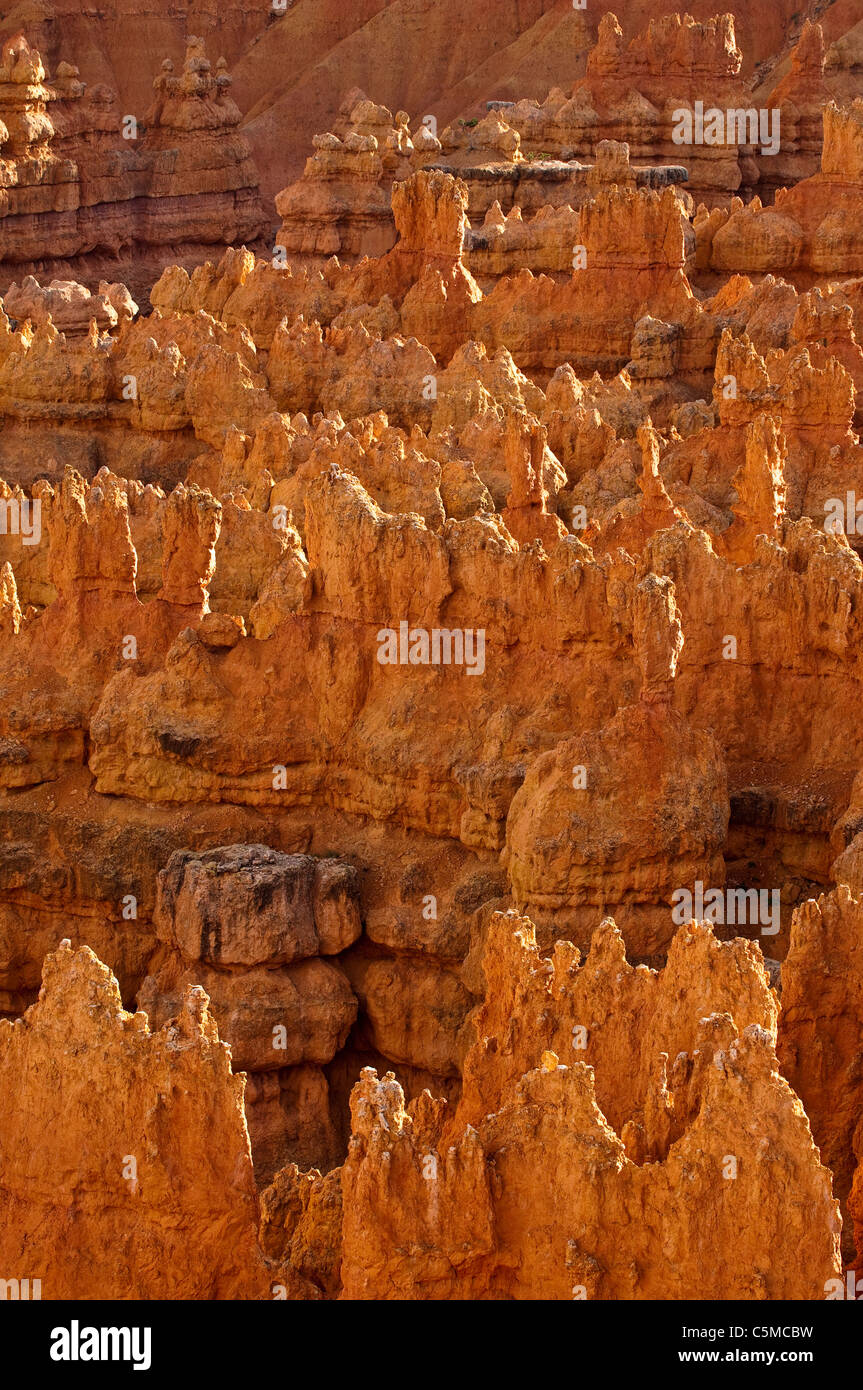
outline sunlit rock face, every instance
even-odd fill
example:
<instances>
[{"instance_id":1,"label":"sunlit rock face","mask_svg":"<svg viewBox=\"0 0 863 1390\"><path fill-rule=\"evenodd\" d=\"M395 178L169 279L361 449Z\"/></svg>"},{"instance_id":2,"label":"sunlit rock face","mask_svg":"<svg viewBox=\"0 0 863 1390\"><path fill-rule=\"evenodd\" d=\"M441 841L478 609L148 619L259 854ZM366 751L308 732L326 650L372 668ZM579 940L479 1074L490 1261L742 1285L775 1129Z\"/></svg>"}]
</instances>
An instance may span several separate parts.
<instances>
[{"instance_id":1,"label":"sunlit rock face","mask_svg":"<svg viewBox=\"0 0 863 1390\"><path fill-rule=\"evenodd\" d=\"M97 21L64 0L0 40L0 1242L0 1274L39 1280L43 1299L819 1300L863 1258L860 933L863 926L863 495L860 207L863 191L862 48L852 14L801 27L790 0L766 14L653 19L497 5L496 63L447 0L418 55L386 6L363 23L343 4L267 12L230 0L189 32L170 6L133 17L111 2Z\"/></svg>"}]
</instances>

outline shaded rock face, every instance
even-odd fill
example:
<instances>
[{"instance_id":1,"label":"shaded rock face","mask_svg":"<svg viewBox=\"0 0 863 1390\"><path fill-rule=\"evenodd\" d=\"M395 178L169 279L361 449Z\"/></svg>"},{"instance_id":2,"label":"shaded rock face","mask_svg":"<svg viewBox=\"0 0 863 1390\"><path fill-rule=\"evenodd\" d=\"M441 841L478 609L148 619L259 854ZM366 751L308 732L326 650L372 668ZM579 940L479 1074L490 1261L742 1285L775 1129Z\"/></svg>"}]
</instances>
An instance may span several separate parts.
<instances>
[{"instance_id":1,"label":"shaded rock face","mask_svg":"<svg viewBox=\"0 0 863 1390\"><path fill-rule=\"evenodd\" d=\"M198 985L207 990L235 1068L250 1074L246 1105L257 1179L263 1184L289 1159L328 1169L338 1158L338 1143L334 1101L323 1067L342 1051L357 1014L358 1002L337 958L360 936L359 875L353 866L338 860L286 854L256 844L222 846L200 853L178 850L157 877L153 924L163 949L154 953L137 995L138 1004L157 1027L174 1015L187 989Z\"/></svg>"},{"instance_id":2,"label":"shaded rock face","mask_svg":"<svg viewBox=\"0 0 863 1390\"><path fill-rule=\"evenodd\" d=\"M709 734L695 731L671 709L674 682L684 642L672 585L651 575L642 580L635 594L634 637L642 678L640 703L620 709L611 724L586 737L566 741L534 761L512 801L507 821L507 863L515 901L529 905L539 919L563 917L580 940L590 916L610 908L619 920L635 953L645 957L666 949L674 933L674 915L668 910L677 887L697 881L720 884L725 873L722 851L727 836L728 816L724 760ZM655 849L655 857L643 854L647 843Z\"/></svg>"},{"instance_id":3,"label":"shaded rock face","mask_svg":"<svg viewBox=\"0 0 863 1390\"><path fill-rule=\"evenodd\" d=\"M177 947L186 959L221 966L286 965L313 955L335 955L352 944L362 931L358 903L358 875L352 866L324 860L315 862L310 856L280 854L262 845L222 847L197 856L189 852L176 853L158 879L155 921L160 938Z\"/></svg>"},{"instance_id":4,"label":"shaded rock face","mask_svg":"<svg viewBox=\"0 0 863 1390\"><path fill-rule=\"evenodd\" d=\"M832 1170L836 1195L841 1199L847 1222L842 1244L849 1259L859 1258L863 1225L860 1126L863 1109L861 1062L863 1055L863 1006L861 974L861 905L858 888L852 893L839 870L839 888L801 906L794 915L789 950L782 967L782 1010L778 1052L783 1070L803 1102L824 1163Z\"/></svg>"},{"instance_id":5,"label":"shaded rock face","mask_svg":"<svg viewBox=\"0 0 863 1390\"><path fill-rule=\"evenodd\" d=\"M372 60L400 7L372 5L364 25L328 0L253 19L229 0L190 38L165 6L143 16L134 77L97 18L60 1L23 36L0 28L0 859L0 1164L0 1269L43 1280L43 1295L325 1299L816 1299L863 1254L860 947L863 880L863 490L860 223L863 44L838 7L800 28L790 0L751 16L604 18L557 5L489 6L499 20L492 65L486 35L422 24L427 51L401 94ZM675 110L700 101L782 115L776 155L741 141L677 143ZM375 95L335 89L358 51Z\"/></svg>"},{"instance_id":6,"label":"shaded rock face","mask_svg":"<svg viewBox=\"0 0 863 1390\"><path fill-rule=\"evenodd\" d=\"M163 1021L175 1008L191 980L201 980L213 993L237 1069L262 1070L305 1062L328 1063L344 1042L356 1014L356 1002L344 977L336 967L320 960L310 960L280 974L256 967L237 975L220 973L203 964L184 969L170 962L145 979L138 993L138 1002L154 1020Z\"/></svg>"}]
</instances>

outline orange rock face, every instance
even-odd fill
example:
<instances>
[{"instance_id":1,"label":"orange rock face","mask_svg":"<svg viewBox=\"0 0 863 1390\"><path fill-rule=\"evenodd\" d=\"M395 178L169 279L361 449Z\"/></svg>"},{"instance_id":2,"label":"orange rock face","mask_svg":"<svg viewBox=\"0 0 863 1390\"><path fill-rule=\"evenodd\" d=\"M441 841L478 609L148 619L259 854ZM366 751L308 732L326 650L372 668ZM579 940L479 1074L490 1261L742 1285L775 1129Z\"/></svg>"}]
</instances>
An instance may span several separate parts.
<instances>
[{"instance_id":1,"label":"orange rock face","mask_svg":"<svg viewBox=\"0 0 863 1390\"><path fill-rule=\"evenodd\" d=\"M863 731L863 407L861 14L836 5L806 19L785 0L769 14L603 14L487 0L455 47L451 0L393 57L393 7L287 6L264 17L232 2L184 27L169 5L133 18L119 2L89 18L63 0L0 28L0 1173L0 1280L40 1280L43 1299L819 1301L863 1261ZM110 26L139 43L134 74Z\"/></svg>"},{"instance_id":2,"label":"orange rock face","mask_svg":"<svg viewBox=\"0 0 863 1390\"><path fill-rule=\"evenodd\" d=\"M783 1070L804 1103L821 1157L834 1173L834 1191L848 1206L859 1256L861 1246L860 1161L861 1080L858 1074L863 1016L860 973L860 923L863 906L846 885L847 873L837 865L840 886L829 894L803 904L794 915L789 951L782 968L783 1002L779 1049ZM850 1229L846 1237L847 1254L853 1254L854 1241Z\"/></svg>"},{"instance_id":3,"label":"orange rock face","mask_svg":"<svg viewBox=\"0 0 863 1390\"><path fill-rule=\"evenodd\" d=\"M120 108L115 92L102 83L88 89L77 68L61 60L52 83L38 51L21 34L5 43L0 52L0 211L5 232L0 248L0 289L6 290L13 278L50 265L91 276L103 264L133 283L137 292L146 293L165 261L163 247L197 262L209 247L259 239L269 223L258 197L258 176L247 142L238 129L242 115L229 94L230 79L224 57L211 69L202 39L189 39L181 76L173 77L173 62L166 58L154 82L155 100L146 114ZM10 314L30 306L20 298L9 305ZM57 313L54 322L66 329Z\"/></svg>"},{"instance_id":4,"label":"orange rock face","mask_svg":"<svg viewBox=\"0 0 863 1390\"><path fill-rule=\"evenodd\" d=\"M774 1049L776 1005L755 949L740 941L721 946L703 926L680 932L661 975L627 966L614 922L603 923L583 967L570 944L559 942L549 960L539 956L531 923L508 914L492 918L485 948L486 1000L476 1019L476 1041L465 1059L465 1091L455 1115L426 1092L407 1108L397 1079L366 1069L351 1098L352 1136L342 1175L342 1297L370 1299L415 1298L685 1299L706 1278L714 1297L817 1298L839 1268L837 1208L798 1101L779 1073ZM315 1227L322 1245L315 1285L322 1288L333 1229L321 1215ZM793 1209L800 1193L806 1210L819 1213L818 1231L794 1229ZM708 1270L707 1250L717 1239L729 1253L722 1273ZM741 1025L716 1007L733 994ZM308 1233L293 1258L307 1261ZM739 1240L744 1210L753 1221ZM775 1139L757 1137L762 1122ZM798 1266L791 1251L806 1248Z\"/></svg>"},{"instance_id":5,"label":"orange rock face","mask_svg":"<svg viewBox=\"0 0 863 1390\"><path fill-rule=\"evenodd\" d=\"M265 1296L268 1275L256 1246L257 1203L243 1107L243 1080L232 1074L229 1051L220 1041L204 990L191 986L174 1021L152 1034L144 1014L124 1012L115 979L87 948L71 949L67 940L46 959L39 1000L23 1019L0 1022L0 1067L5 1115L0 1156L4 1176L0 1254L5 1270L27 1269L21 1277L40 1280L48 1298L236 1298ZM33 1179L38 1172L54 1173L54 1182L40 1189Z\"/></svg>"}]
</instances>

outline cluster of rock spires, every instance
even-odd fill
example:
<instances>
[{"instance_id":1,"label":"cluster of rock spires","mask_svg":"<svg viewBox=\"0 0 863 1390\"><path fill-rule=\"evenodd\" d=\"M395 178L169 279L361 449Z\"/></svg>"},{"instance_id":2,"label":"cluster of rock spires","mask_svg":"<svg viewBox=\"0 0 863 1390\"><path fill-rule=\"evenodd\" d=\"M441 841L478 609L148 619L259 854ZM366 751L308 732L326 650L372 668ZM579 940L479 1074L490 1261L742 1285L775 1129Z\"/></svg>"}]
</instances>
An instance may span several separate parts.
<instances>
[{"instance_id":1,"label":"cluster of rock spires","mask_svg":"<svg viewBox=\"0 0 863 1390\"><path fill-rule=\"evenodd\" d=\"M615 15L606 13L599 25L596 45L587 55L585 76L568 93L554 86L544 101L490 102L487 115L456 121L438 133L420 121L411 132L407 112L392 113L355 89L346 97L333 130L316 138L302 178L280 193L275 202L283 223L277 236L292 262L321 268L328 256L337 255L342 263L388 251L396 237L389 197L393 184L420 168L437 168L460 176L467 186L472 227L466 246L466 259L482 283L522 268L569 274L577 211L603 189L684 184L703 216L728 207L730 196L745 197L752 212L780 188L817 175L822 151L822 113L833 101L844 102L856 95L863 54L859 41L826 45L820 26L807 21L783 77L758 95L759 109L770 115L767 130L745 124L746 136L679 143L677 112L701 106L742 115L754 101L752 78L743 79L732 14L701 23L676 13L653 21L627 44ZM801 261L802 247L784 248L775 234L769 255L760 264L748 238L732 261L728 252L714 263L719 270L794 269ZM829 134L834 157L823 169L838 182L853 172L843 158L841 135ZM835 223L845 214L835 199L828 207ZM781 132L781 144L772 149L769 132ZM848 266L823 264L816 269L844 271ZM793 190L793 206L805 201ZM702 254L699 269L711 265Z\"/></svg>"},{"instance_id":2,"label":"cluster of rock spires","mask_svg":"<svg viewBox=\"0 0 863 1390\"><path fill-rule=\"evenodd\" d=\"M171 59L166 59L154 81L154 101L146 113L123 112L115 92L104 83L84 84L77 67L62 60L50 79L39 54L21 34L5 41L0 50L0 277L4 290L12 275L57 270L91 277L105 266L144 293L167 260L185 259L192 265L219 247L260 239L270 226L258 192L258 176L247 141L239 129L242 115L230 95L231 80L224 57L212 68L201 39L189 38L181 74L175 77Z\"/></svg>"},{"instance_id":3,"label":"cluster of rock spires","mask_svg":"<svg viewBox=\"0 0 863 1390\"><path fill-rule=\"evenodd\" d=\"M720 107L748 104L731 15L701 23L671 15L628 44L609 15L575 87L435 132L354 92L268 223L225 70L190 39L182 77L164 67L151 109L119 163L111 104L59 66L52 84L25 39L7 42L0 67L0 214L4 295L0 319L0 1276L41 1279L43 1298L817 1299L863 1257L863 742L859 721L863 588L856 498L861 497L863 104L847 99L863 50L808 25L768 101L782 110L781 157L673 143L670 110L706 94ZM106 279L92 217L136 263L134 277ZM674 912L678 893L715 895L705 911Z\"/></svg>"}]
</instances>

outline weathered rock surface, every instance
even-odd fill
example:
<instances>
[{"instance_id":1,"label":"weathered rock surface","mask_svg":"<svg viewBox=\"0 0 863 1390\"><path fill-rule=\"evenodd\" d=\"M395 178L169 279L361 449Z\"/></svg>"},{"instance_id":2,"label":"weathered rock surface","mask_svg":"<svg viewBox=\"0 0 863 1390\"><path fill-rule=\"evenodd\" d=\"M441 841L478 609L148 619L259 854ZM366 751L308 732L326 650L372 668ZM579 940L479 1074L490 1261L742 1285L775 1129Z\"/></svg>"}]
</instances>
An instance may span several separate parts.
<instances>
[{"instance_id":1,"label":"weathered rock surface","mask_svg":"<svg viewBox=\"0 0 863 1390\"><path fill-rule=\"evenodd\" d=\"M863 273L858 261L863 51L853 6L828 6L812 24L783 0L767 14L623 16L494 3L496 49L443 0L408 80L385 47L398 6L351 15L325 1L257 22L231 0L181 33L177 14L81 16L61 0L0 25L0 922L0 1109L11 1094L15 1150L0 1144L0 1192L13 1194L1 1255L39 1251L48 1290L155 1289L152 1269L206 1224L201 1251L165 1296L331 1298L821 1298L841 1259L863 1258L863 1172L857 943L863 871L863 506ZM110 1144L156 1106L150 1187L130 1244ZM681 110L697 103L782 116L776 153L760 129L680 142ZM83 1190L87 1215L66 1273L59 1270L67 1210ZM162 1200L171 1165L201 1151L203 1179ZM105 30L141 27L135 73ZM63 1132L61 1188L47 1179L50 1126Z\"/></svg>"},{"instance_id":2,"label":"weathered rock surface","mask_svg":"<svg viewBox=\"0 0 863 1390\"><path fill-rule=\"evenodd\" d=\"M863 905L839 877L839 886L829 894L805 903L794 913L789 950L782 966L782 1007L778 1051L782 1071L803 1102L822 1160L834 1175L834 1190L859 1225L859 1177L855 1177L861 1158L857 1136L863 1114L863 970L861 966L861 932ZM850 1229L845 1242L848 1255L854 1255ZM848 1201L853 1182L856 1190L854 1203Z\"/></svg>"},{"instance_id":3,"label":"weathered rock surface","mask_svg":"<svg viewBox=\"0 0 863 1390\"><path fill-rule=\"evenodd\" d=\"M799 1102L779 1075L774 1050L775 1004L753 949L737 942L720 947L703 927L679 936L662 977L627 967L612 923L604 927L584 968L567 943L558 943L552 962L537 957L531 926L502 916L493 927L486 948L487 999L476 1023L477 1040L465 1063L471 1086L454 1118L427 1092L407 1109L395 1076L365 1071L352 1096L352 1139L342 1174L343 1296L359 1298L682 1298L705 1277L717 1294L731 1290L746 1298L819 1297L838 1267L838 1214ZM701 1014L746 981L746 1000L737 1026L728 1012ZM717 1238L730 1253L723 1272L709 1270L702 1253ZM596 1069L572 1056L572 1048L595 1031ZM752 1254L739 1239L743 1209L758 1226ZM612 957L629 1007L607 995ZM634 1038L643 1039L652 1057L632 1055ZM558 1036L566 1063L542 1044ZM627 1095L617 1092L612 1076L631 1078ZM798 1241L808 1243L805 1262L791 1258ZM603 1093L617 1112L613 1124L603 1112ZM808 1221L812 1209L822 1212L817 1235ZM643 1028L633 1027L632 1007L638 1009ZM796 1220L795 1245L786 1244Z\"/></svg>"},{"instance_id":4,"label":"weathered rock surface","mask_svg":"<svg viewBox=\"0 0 863 1390\"><path fill-rule=\"evenodd\" d=\"M180 77L173 76L173 62L166 58L154 83L156 97L146 114L121 110L114 91L102 83L88 89L75 66L60 61L52 82L37 50L20 33L3 44L0 54L0 213L4 226L0 249L0 289L18 275L47 266L99 279L98 270L112 265L136 292L145 293L167 260L167 249L199 260L204 248L258 240L268 225L258 194L258 177L246 139L238 130L242 115L229 94L230 79L224 57L212 68L202 39L189 38ZM99 306L94 304L92 317L99 319Z\"/></svg>"},{"instance_id":5,"label":"weathered rock surface","mask_svg":"<svg viewBox=\"0 0 863 1390\"><path fill-rule=\"evenodd\" d=\"M175 854L157 884L156 924L161 938L178 947L186 959L221 966L284 965L318 954L333 955L347 948L362 931L357 899L357 875L352 866L332 861L280 854L261 844L212 850L198 856L185 851Z\"/></svg>"},{"instance_id":6,"label":"weathered rock surface","mask_svg":"<svg viewBox=\"0 0 863 1390\"><path fill-rule=\"evenodd\" d=\"M0 1136L0 1257L4 1269L41 1282L44 1299L222 1299L267 1297L267 1272L256 1246L257 1203L243 1105L243 1079L232 1075L228 1050L220 1041L205 992L192 986L183 997L176 1017L159 1032L150 1031L145 1015L124 1012L115 980L89 949L62 944L46 959L40 999L22 1019L0 1022L0 1087L5 1121Z\"/></svg>"}]
</instances>

